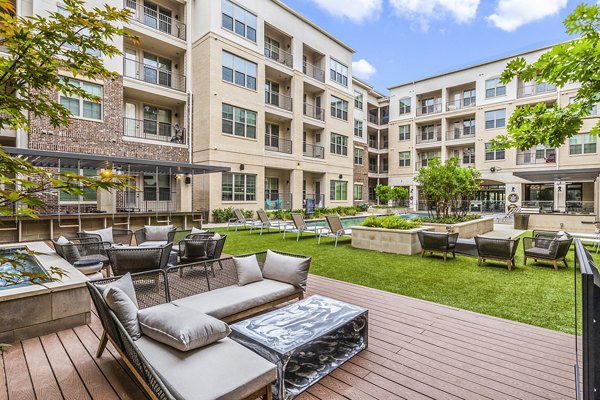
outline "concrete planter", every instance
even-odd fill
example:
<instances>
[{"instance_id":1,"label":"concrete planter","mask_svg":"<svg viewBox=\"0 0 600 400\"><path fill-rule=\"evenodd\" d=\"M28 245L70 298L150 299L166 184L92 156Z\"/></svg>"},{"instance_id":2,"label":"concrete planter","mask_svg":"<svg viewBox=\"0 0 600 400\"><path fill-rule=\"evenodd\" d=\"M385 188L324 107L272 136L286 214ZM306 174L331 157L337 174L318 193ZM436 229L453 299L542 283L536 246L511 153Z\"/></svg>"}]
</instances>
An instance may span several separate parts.
<instances>
[{"instance_id":1,"label":"concrete planter","mask_svg":"<svg viewBox=\"0 0 600 400\"><path fill-rule=\"evenodd\" d=\"M382 252L409 255L417 254L421 252L421 247L418 238L417 232L424 230L433 230L432 227L417 228L407 230L389 229L359 226L352 226L352 247Z\"/></svg>"},{"instance_id":2,"label":"concrete planter","mask_svg":"<svg viewBox=\"0 0 600 400\"><path fill-rule=\"evenodd\" d=\"M455 224L452 225L454 228L453 232L458 232L460 238L469 239L481 234L484 234L493 230L494 228L494 219L491 217L469 221ZM449 224L423 223L423 226L432 227L435 232L447 233L446 226Z\"/></svg>"}]
</instances>

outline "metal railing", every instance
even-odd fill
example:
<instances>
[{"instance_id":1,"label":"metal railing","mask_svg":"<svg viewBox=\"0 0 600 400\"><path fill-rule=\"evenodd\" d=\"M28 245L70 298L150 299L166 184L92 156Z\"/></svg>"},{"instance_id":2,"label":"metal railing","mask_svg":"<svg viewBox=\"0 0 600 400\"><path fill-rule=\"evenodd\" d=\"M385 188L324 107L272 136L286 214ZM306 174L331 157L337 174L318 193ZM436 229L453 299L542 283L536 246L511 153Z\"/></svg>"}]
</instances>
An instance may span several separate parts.
<instances>
[{"instance_id":1,"label":"metal railing","mask_svg":"<svg viewBox=\"0 0 600 400\"><path fill-rule=\"evenodd\" d=\"M582 213L589 214L593 214L595 211L594 201L565 201L565 208L566 212Z\"/></svg>"},{"instance_id":2,"label":"metal railing","mask_svg":"<svg viewBox=\"0 0 600 400\"><path fill-rule=\"evenodd\" d=\"M154 190L134 191L129 191L124 193L123 205L120 211L135 212L162 212L177 211L177 192L173 192L167 189L163 190L158 191Z\"/></svg>"},{"instance_id":3,"label":"metal railing","mask_svg":"<svg viewBox=\"0 0 600 400\"><path fill-rule=\"evenodd\" d=\"M554 210L554 201L550 201L530 200L524 200L522 203L521 207L524 208L539 208L541 212L542 211L550 211Z\"/></svg>"},{"instance_id":4,"label":"metal railing","mask_svg":"<svg viewBox=\"0 0 600 400\"><path fill-rule=\"evenodd\" d=\"M442 111L442 102L440 101L433 104L424 105L422 104L417 107L417 116L426 115L437 113L441 113Z\"/></svg>"},{"instance_id":5,"label":"metal railing","mask_svg":"<svg viewBox=\"0 0 600 400\"><path fill-rule=\"evenodd\" d=\"M556 155L553 153L551 153L541 157L539 157L535 151L531 152L519 153L518 152L516 161L517 165L545 164L556 164Z\"/></svg>"},{"instance_id":6,"label":"metal railing","mask_svg":"<svg viewBox=\"0 0 600 400\"><path fill-rule=\"evenodd\" d=\"M125 7L131 9L133 13L132 19L138 21L147 26L175 37L186 41L186 25L183 23L171 17L143 5L142 3L135 0L125 0Z\"/></svg>"},{"instance_id":7,"label":"metal railing","mask_svg":"<svg viewBox=\"0 0 600 400\"><path fill-rule=\"evenodd\" d=\"M433 132L429 132L425 133L421 131L419 131L417 136L416 137L416 142L417 144L422 143L427 143L438 142L442 140L442 134L441 130L436 130Z\"/></svg>"},{"instance_id":8,"label":"metal railing","mask_svg":"<svg viewBox=\"0 0 600 400\"><path fill-rule=\"evenodd\" d=\"M131 59L124 58L124 76L132 78L149 83L171 88L180 91L186 91L186 78L184 74L176 73L170 70L160 68Z\"/></svg>"},{"instance_id":9,"label":"metal railing","mask_svg":"<svg viewBox=\"0 0 600 400\"><path fill-rule=\"evenodd\" d=\"M311 64L307 62L303 62L303 72L304 74L324 83L325 81L325 71L318 67Z\"/></svg>"},{"instance_id":10,"label":"metal railing","mask_svg":"<svg viewBox=\"0 0 600 400\"><path fill-rule=\"evenodd\" d=\"M325 110L322 108L308 103L304 103L303 106L303 113L304 115L318 120L323 121L325 120Z\"/></svg>"},{"instance_id":11,"label":"metal railing","mask_svg":"<svg viewBox=\"0 0 600 400\"><path fill-rule=\"evenodd\" d=\"M266 134L265 137L265 149L271 151L275 151L277 152L291 154L292 152L292 141L287 139L283 139L277 136Z\"/></svg>"},{"instance_id":12,"label":"metal railing","mask_svg":"<svg viewBox=\"0 0 600 400\"><path fill-rule=\"evenodd\" d=\"M461 200L453 206L448 205L448 210L451 211L455 209L471 212L482 213L505 213L505 202L503 201L470 200ZM426 200L418 200L417 207L418 211L435 211L436 205L436 201Z\"/></svg>"},{"instance_id":13,"label":"metal railing","mask_svg":"<svg viewBox=\"0 0 600 400\"><path fill-rule=\"evenodd\" d=\"M459 110L461 109L474 107L476 104L476 97L474 96L472 97L466 97L449 101L446 104L446 110L449 111Z\"/></svg>"},{"instance_id":14,"label":"metal railing","mask_svg":"<svg viewBox=\"0 0 600 400\"><path fill-rule=\"evenodd\" d=\"M294 67L293 66L293 55L290 53L279 48L274 48L264 47L264 55L269 59L273 60L290 68Z\"/></svg>"},{"instance_id":15,"label":"metal railing","mask_svg":"<svg viewBox=\"0 0 600 400\"><path fill-rule=\"evenodd\" d=\"M292 97L276 92L268 90L265 90L265 103L274 106L288 111L292 111L292 105L293 101Z\"/></svg>"},{"instance_id":16,"label":"metal railing","mask_svg":"<svg viewBox=\"0 0 600 400\"><path fill-rule=\"evenodd\" d=\"M368 114L368 120L369 122L374 124L379 125L379 119L376 115Z\"/></svg>"},{"instance_id":17,"label":"metal railing","mask_svg":"<svg viewBox=\"0 0 600 400\"><path fill-rule=\"evenodd\" d=\"M123 136L130 137L181 144L185 144L187 140L186 130L177 124L172 124L149 120L141 120L124 117L123 120Z\"/></svg>"},{"instance_id":18,"label":"metal railing","mask_svg":"<svg viewBox=\"0 0 600 400\"><path fill-rule=\"evenodd\" d=\"M371 148L375 149L379 149L379 145L377 140L368 139L368 147Z\"/></svg>"},{"instance_id":19,"label":"metal railing","mask_svg":"<svg viewBox=\"0 0 600 400\"><path fill-rule=\"evenodd\" d=\"M265 193L265 201L264 210L288 210L292 209L292 193Z\"/></svg>"},{"instance_id":20,"label":"metal railing","mask_svg":"<svg viewBox=\"0 0 600 400\"><path fill-rule=\"evenodd\" d=\"M446 140L457 140L461 139L474 138L475 136L475 127L471 127L470 129L466 129L456 128L452 130L446 131Z\"/></svg>"},{"instance_id":21,"label":"metal railing","mask_svg":"<svg viewBox=\"0 0 600 400\"><path fill-rule=\"evenodd\" d=\"M325 148L322 146L310 144L303 142L303 155L307 157L315 158L324 159Z\"/></svg>"},{"instance_id":22,"label":"metal railing","mask_svg":"<svg viewBox=\"0 0 600 400\"><path fill-rule=\"evenodd\" d=\"M556 86L552 84L541 83L539 84L535 84L519 86L517 92L517 97L519 98L537 95L538 94L556 92Z\"/></svg>"}]
</instances>

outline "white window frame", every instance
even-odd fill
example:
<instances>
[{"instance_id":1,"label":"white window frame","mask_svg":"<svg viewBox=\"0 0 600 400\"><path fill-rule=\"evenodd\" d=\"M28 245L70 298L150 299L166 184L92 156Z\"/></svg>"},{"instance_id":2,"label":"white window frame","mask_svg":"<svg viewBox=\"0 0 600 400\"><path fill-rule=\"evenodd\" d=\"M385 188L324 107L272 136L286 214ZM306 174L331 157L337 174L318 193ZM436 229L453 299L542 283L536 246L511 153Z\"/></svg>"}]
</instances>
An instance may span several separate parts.
<instances>
[{"instance_id":1,"label":"white window frame","mask_svg":"<svg viewBox=\"0 0 600 400\"><path fill-rule=\"evenodd\" d=\"M331 95L330 102L330 113L332 117L340 119L347 121L348 119L348 103L347 101L333 95Z\"/></svg>"},{"instance_id":2,"label":"white window frame","mask_svg":"<svg viewBox=\"0 0 600 400\"><path fill-rule=\"evenodd\" d=\"M492 143L488 142L484 144L485 154L485 160L487 161L500 160L505 160L506 156L506 152L505 149L491 149Z\"/></svg>"},{"instance_id":3,"label":"white window frame","mask_svg":"<svg viewBox=\"0 0 600 400\"><path fill-rule=\"evenodd\" d=\"M356 137L363 138L364 126L364 125L363 121L356 119L354 121L354 136Z\"/></svg>"},{"instance_id":4,"label":"white window frame","mask_svg":"<svg viewBox=\"0 0 600 400\"><path fill-rule=\"evenodd\" d=\"M343 86L348 87L348 67L344 64L340 62L333 58L330 58L330 80L331 80Z\"/></svg>"},{"instance_id":5,"label":"white window frame","mask_svg":"<svg viewBox=\"0 0 600 400\"><path fill-rule=\"evenodd\" d=\"M364 165L364 149L357 147L355 147L354 150L354 164L357 165Z\"/></svg>"},{"instance_id":6,"label":"white window frame","mask_svg":"<svg viewBox=\"0 0 600 400\"><path fill-rule=\"evenodd\" d=\"M411 139L411 126L410 124L406 124L404 125L399 125L399 141L406 141ZM403 128L407 128L404 131Z\"/></svg>"},{"instance_id":7,"label":"white window frame","mask_svg":"<svg viewBox=\"0 0 600 400\"><path fill-rule=\"evenodd\" d=\"M335 133L331 133L330 138L330 150L331 154L341 155L346 156L348 155L348 138L347 136Z\"/></svg>"},{"instance_id":8,"label":"white window frame","mask_svg":"<svg viewBox=\"0 0 600 400\"><path fill-rule=\"evenodd\" d=\"M236 137L243 137L252 139L256 139L256 132L257 112L250 110L234 106L226 103L222 103L221 132L224 134ZM231 132L226 131L226 121L231 123ZM243 135L237 134L236 126L237 127L242 126ZM227 107L231 108L231 113L226 113L226 109ZM242 118L238 120L238 115ZM252 115L254 123L251 123L252 119Z\"/></svg>"},{"instance_id":9,"label":"white window frame","mask_svg":"<svg viewBox=\"0 0 600 400\"><path fill-rule=\"evenodd\" d=\"M330 180L330 201L343 201L347 200L348 181L342 180ZM338 187L340 190L340 195L338 199Z\"/></svg>"},{"instance_id":10,"label":"white window frame","mask_svg":"<svg viewBox=\"0 0 600 400\"><path fill-rule=\"evenodd\" d=\"M506 85L502 84L499 77L496 77L485 80L485 99L492 98L506 95Z\"/></svg>"},{"instance_id":11,"label":"white window frame","mask_svg":"<svg viewBox=\"0 0 600 400\"><path fill-rule=\"evenodd\" d=\"M506 108L492 110L484 112L484 126L486 130L502 128L506 127ZM493 121L493 126L488 126L488 121ZM501 118L498 118L498 112L503 114ZM493 119L488 119L488 115L493 115Z\"/></svg>"},{"instance_id":12,"label":"white window frame","mask_svg":"<svg viewBox=\"0 0 600 400\"><path fill-rule=\"evenodd\" d=\"M66 107L71 113L72 117L86 119L96 121L103 121L103 86L98 84L93 83L79 80L77 79L69 78L69 84L76 86L82 87L82 85L99 88L101 101L99 102L93 102L82 97L77 95L72 95L73 97L69 96L63 92L59 93L59 103ZM93 104L98 104L100 107L100 117L96 118L89 116L84 116L84 107L86 103ZM78 101L78 107L77 114L73 113L70 107L65 106L62 101L64 99L67 101ZM89 93L88 89L85 91Z\"/></svg>"},{"instance_id":13,"label":"white window frame","mask_svg":"<svg viewBox=\"0 0 600 400\"><path fill-rule=\"evenodd\" d=\"M227 173L222 173L221 196L221 200L224 202L256 202L256 189L257 175L253 174ZM225 198L225 192L223 188L226 178L228 181L231 176L231 198ZM254 192L250 191L249 188L250 178L254 179ZM237 185L236 178L243 178L242 187L239 191L240 185ZM243 199L236 198L236 194L240 194L238 193L243 193Z\"/></svg>"},{"instance_id":14,"label":"white window frame","mask_svg":"<svg viewBox=\"0 0 600 400\"><path fill-rule=\"evenodd\" d=\"M229 0L221 0L222 11L221 24L222 28L248 40L256 43L257 33L257 16L253 13ZM225 25L225 18L231 19L231 28ZM243 27L243 34L237 31L239 26ZM233 15L228 14L230 11Z\"/></svg>"},{"instance_id":15,"label":"white window frame","mask_svg":"<svg viewBox=\"0 0 600 400\"><path fill-rule=\"evenodd\" d=\"M410 97L405 97L399 100L399 115L403 115L412 113L411 112L412 106L412 98Z\"/></svg>"},{"instance_id":16,"label":"white window frame","mask_svg":"<svg viewBox=\"0 0 600 400\"><path fill-rule=\"evenodd\" d=\"M580 133L574 136L569 139L569 155L574 155L597 154L597 137L589 134L590 133ZM593 144L593 151L589 151L589 147ZM588 151L586 151L586 144L588 147ZM578 149L577 151L573 151L574 149Z\"/></svg>"},{"instance_id":17,"label":"white window frame","mask_svg":"<svg viewBox=\"0 0 600 400\"><path fill-rule=\"evenodd\" d=\"M399 152L399 167L410 167L411 163L411 152L409 151L401 151L403 152ZM402 156L407 154L408 156L408 158Z\"/></svg>"},{"instance_id":18,"label":"white window frame","mask_svg":"<svg viewBox=\"0 0 600 400\"><path fill-rule=\"evenodd\" d=\"M222 53L222 80L233 84L237 86L244 87L254 91L257 91L257 64L236 55L230 52L223 50ZM237 79L238 74L243 75L244 79L244 84L237 83ZM227 79L225 73L226 69L231 71L231 80ZM228 65L230 60L232 65Z\"/></svg>"}]
</instances>

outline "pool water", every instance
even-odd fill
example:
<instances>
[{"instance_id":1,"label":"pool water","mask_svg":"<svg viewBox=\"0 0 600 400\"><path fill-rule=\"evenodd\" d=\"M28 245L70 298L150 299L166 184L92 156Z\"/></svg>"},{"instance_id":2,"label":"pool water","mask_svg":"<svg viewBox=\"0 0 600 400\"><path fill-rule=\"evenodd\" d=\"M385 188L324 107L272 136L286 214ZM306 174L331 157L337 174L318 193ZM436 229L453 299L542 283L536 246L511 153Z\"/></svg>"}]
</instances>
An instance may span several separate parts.
<instances>
[{"instance_id":1,"label":"pool water","mask_svg":"<svg viewBox=\"0 0 600 400\"><path fill-rule=\"evenodd\" d=\"M341 217L342 226L345 228L349 228L352 226L360 225L368 216L354 216L350 217ZM306 225L324 227L328 226L324 219L320 220L308 221ZM401 214L397 216L407 219L411 219L420 216L417 214ZM383 217L388 215L378 215L375 217Z\"/></svg>"},{"instance_id":2,"label":"pool water","mask_svg":"<svg viewBox=\"0 0 600 400\"><path fill-rule=\"evenodd\" d=\"M46 272L41 266L37 260L33 255L27 253L27 247L16 247L14 248L8 248L0 249L0 256L3 258L16 261L20 261L21 265L17 268L9 262L0 263L0 273L14 273L19 271L31 273L39 273L46 274ZM16 278L16 281L3 279L0 276L0 290L15 288L32 285L34 283L27 277L22 277ZM49 281L47 280L42 280L41 283Z\"/></svg>"}]
</instances>

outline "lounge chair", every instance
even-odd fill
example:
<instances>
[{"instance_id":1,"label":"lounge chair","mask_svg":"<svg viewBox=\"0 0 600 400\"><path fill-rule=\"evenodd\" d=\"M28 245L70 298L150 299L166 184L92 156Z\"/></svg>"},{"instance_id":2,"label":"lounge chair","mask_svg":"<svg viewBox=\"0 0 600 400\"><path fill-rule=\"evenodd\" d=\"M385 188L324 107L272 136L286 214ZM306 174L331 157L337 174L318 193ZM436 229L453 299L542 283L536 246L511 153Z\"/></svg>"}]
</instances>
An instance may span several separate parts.
<instances>
[{"instance_id":1,"label":"lounge chair","mask_svg":"<svg viewBox=\"0 0 600 400\"><path fill-rule=\"evenodd\" d=\"M422 258L427 250L431 254L434 252L439 252L443 253L444 261L447 261L447 254L451 253L455 259L455 249L458 237L458 233L441 233L425 231L418 231L418 237L422 248L421 255Z\"/></svg>"},{"instance_id":2,"label":"lounge chair","mask_svg":"<svg viewBox=\"0 0 600 400\"><path fill-rule=\"evenodd\" d=\"M281 221L271 221L268 216L264 210L261 209L257 211L258 218L259 216L259 221L256 221L254 225L250 227L251 233L253 229L260 229L261 236L265 227L269 232L271 228L276 228L280 231L290 224L289 222Z\"/></svg>"},{"instance_id":3,"label":"lounge chair","mask_svg":"<svg viewBox=\"0 0 600 400\"><path fill-rule=\"evenodd\" d=\"M165 245L153 247L148 246L140 247L116 247L106 250L114 276L119 276L128 273L133 273L149 271L159 269L166 269L171 251L172 242Z\"/></svg>"},{"instance_id":4,"label":"lounge chair","mask_svg":"<svg viewBox=\"0 0 600 400\"><path fill-rule=\"evenodd\" d=\"M127 245L131 245L133 235L133 231L127 229L123 229L111 227L105 229L88 231L77 232L77 236L81 238L88 237L92 237L97 239L97 241L110 243L112 245L118 244Z\"/></svg>"},{"instance_id":5,"label":"lounge chair","mask_svg":"<svg viewBox=\"0 0 600 400\"><path fill-rule=\"evenodd\" d=\"M479 266L487 260L492 260L506 262L509 271L515 266L514 259L520 238L513 239L495 238L480 236L475 236L475 241L477 248L478 257L477 264Z\"/></svg>"},{"instance_id":6,"label":"lounge chair","mask_svg":"<svg viewBox=\"0 0 600 400\"><path fill-rule=\"evenodd\" d=\"M199 262L203 261L218 260L221 258L222 252L227 235L223 235L218 238L210 237L186 239L179 242L179 249L180 265Z\"/></svg>"},{"instance_id":7,"label":"lounge chair","mask_svg":"<svg viewBox=\"0 0 600 400\"><path fill-rule=\"evenodd\" d=\"M536 262L539 260L545 260L551 262L556 271L558 268L557 262L562 261L567 268L566 257L573 240L571 237L549 239L546 237L525 237L523 241L524 257L524 265L527 265L527 258L533 258Z\"/></svg>"},{"instance_id":8,"label":"lounge chair","mask_svg":"<svg viewBox=\"0 0 600 400\"><path fill-rule=\"evenodd\" d=\"M59 239L52 241L56 253L74 266L82 271L86 271L89 266L102 263L102 268L107 268L110 263L105 250L111 246L106 242L99 242L96 237L82 237L68 239L60 236ZM82 273L87 274L87 272Z\"/></svg>"},{"instance_id":9,"label":"lounge chair","mask_svg":"<svg viewBox=\"0 0 600 400\"><path fill-rule=\"evenodd\" d=\"M320 229L318 242L320 245L321 238L324 236L331 237L335 237L335 247L337 247L339 237L347 236L348 237L352 237L352 230L344 228L338 215L326 215L326 221L329 228L324 228Z\"/></svg>"},{"instance_id":10,"label":"lounge chair","mask_svg":"<svg viewBox=\"0 0 600 400\"><path fill-rule=\"evenodd\" d=\"M252 228L261 223L258 221L246 219L240 209L235 209L233 210L235 217L228 220L227 225L227 229L228 231L230 226L235 226L235 230L237 233L238 227L248 227Z\"/></svg>"},{"instance_id":11,"label":"lounge chair","mask_svg":"<svg viewBox=\"0 0 600 400\"><path fill-rule=\"evenodd\" d=\"M291 213L292 220L292 224L288 224L288 225L284 227L284 232L283 237L285 240L285 236L288 231L297 233L297 242L304 232L310 233L315 235L315 238L318 238L320 231L323 228L316 226L308 226L304 220L302 213Z\"/></svg>"},{"instance_id":12,"label":"lounge chair","mask_svg":"<svg viewBox=\"0 0 600 400\"><path fill-rule=\"evenodd\" d=\"M160 226L152 226L148 225L135 231L134 234L137 246L146 246L153 247L165 245L174 241L176 230L172 225Z\"/></svg>"}]
</instances>

